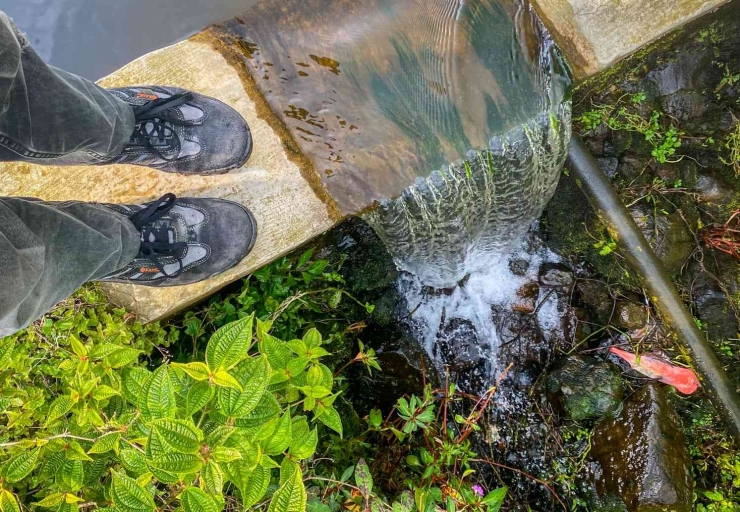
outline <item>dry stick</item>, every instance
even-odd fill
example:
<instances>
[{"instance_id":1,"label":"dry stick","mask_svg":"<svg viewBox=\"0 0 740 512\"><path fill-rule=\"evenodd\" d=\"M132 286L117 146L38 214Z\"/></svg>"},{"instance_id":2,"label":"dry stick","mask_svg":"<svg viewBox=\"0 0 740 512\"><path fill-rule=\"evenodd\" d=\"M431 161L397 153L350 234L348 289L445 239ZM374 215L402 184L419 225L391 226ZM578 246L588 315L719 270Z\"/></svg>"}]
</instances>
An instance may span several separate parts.
<instances>
[{"instance_id":1,"label":"dry stick","mask_svg":"<svg viewBox=\"0 0 740 512\"><path fill-rule=\"evenodd\" d=\"M506 469L520 474L544 486L557 500L560 503L564 510L569 510L565 504L554 489L550 485L543 481L521 470L502 464L488 460L484 459L471 459L471 462L485 463L495 467Z\"/></svg>"}]
</instances>

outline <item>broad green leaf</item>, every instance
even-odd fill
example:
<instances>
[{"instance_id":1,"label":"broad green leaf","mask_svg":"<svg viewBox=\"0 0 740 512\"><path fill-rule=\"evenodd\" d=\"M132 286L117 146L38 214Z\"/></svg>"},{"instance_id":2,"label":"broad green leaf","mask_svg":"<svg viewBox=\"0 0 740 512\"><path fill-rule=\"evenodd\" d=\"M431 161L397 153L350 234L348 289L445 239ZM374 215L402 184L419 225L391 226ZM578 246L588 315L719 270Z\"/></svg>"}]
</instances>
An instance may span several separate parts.
<instances>
[{"instance_id":1,"label":"broad green leaf","mask_svg":"<svg viewBox=\"0 0 740 512\"><path fill-rule=\"evenodd\" d=\"M290 377L294 377L304 371L310 361L310 359L306 357L295 357L290 360L287 366L287 373Z\"/></svg>"},{"instance_id":2,"label":"broad green leaf","mask_svg":"<svg viewBox=\"0 0 740 512\"><path fill-rule=\"evenodd\" d=\"M140 512L153 511L156 509L152 496L133 479L127 476L122 472L111 471L112 479L110 494L111 499L116 508L122 512Z\"/></svg>"},{"instance_id":3,"label":"broad green leaf","mask_svg":"<svg viewBox=\"0 0 740 512\"><path fill-rule=\"evenodd\" d=\"M11 360L12 356L13 349L15 344L11 336L6 338L0 338L0 368L7 368Z\"/></svg>"},{"instance_id":4,"label":"broad green leaf","mask_svg":"<svg viewBox=\"0 0 740 512\"><path fill-rule=\"evenodd\" d=\"M20 512L20 507L18 502L14 494L9 491L4 489L0 489L0 512Z\"/></svg>"},{"instance_id":5,"label":"broad green leaf","mask_svg":"<svg viewBox=\"0 0 740 512\"><path fill-rule=\"evenodd\" d=\"M338 433L341 437L343 433L341 418L339 414L334 407L328 407L317 419L325 425L333 430Z\"/></svg>"},{"instance_id":6,"label":"broad green leaf","mask_svg":"<svg viewBox=\"0 0 740 512\"><path fill-rule=\"evenodd\" d=\"M270 374L270 368L266 357L260 356L246 359L239 364L233 372L244 391L228 388L219 388L217 402L219 411L228 417L237 418L244 418L256 408L268 386Z\"/></svg>"},{"instance_id":7,"label":"broad green leaf","mask_svg":"<svg viewBox=\"0 0 740 512\"><path fill-rule=\"evenodd\" d=\"M65 449L65 456L68 460L91 461L93 460L76 440L69 440Z\"/></svg>"},{"instance_id":8,"label":"broad green leaf","mask_svg":"<svg viewBox=\"0 0 740 512\"><path fill-rule=\"evenodd\" d=\"M181 475L194 473L200 470L202 464L197 455L180 453L166 453L153 459L147 461L150 469L159 470L177 475Z\"/></svg>"},{"instance_id":9,"label":"broad green leaf","mask_svg":"<svg viewBox=\"0 0 740 512\"><path fill-rule=\"evenodd\" d=\"M364 459L360 459L355 469L354 475L356 484L364 497L368 497L372 494L373 486L373 479L368 466Z\"/></svg>"},{"instance_id":10,"label":"broad green leaf","mask_svg":"<svg viewBox=\"0 0 740 512\"><path fill-rule=\"evenodd\" d=\"M323 382L323 373L319 365L312 365L309 369L307 373L306 380L308 386L313 387L321 386Z\"/></svg>"},{"instance_id":11,"label":"broad green leaf","mask_svg":"<svg viewBox=\"0 0 740 512\"><path fill-rule=\"evenodd\" d=\"M135 368L128 368L123 370L121 382L122 386L122 396L130 403L139 409L145 398L144 387L151 378L152 373L143 368Z\"/></svg>"},{"instance_id":12,"label":"broad green leaf","mask_svg":"<svg viewBox=\"0 0 740 512\"><path fill-rule=\"evenodd\" d=\"M271 478L271 470L258 465L251 474L244 488L240 488L242 498L242 502L245 509L248 510L254 505L263 499L268 489Z\"/></svg>"},{"instance_id":13,"label":"broad green leaf","mask_svg":"<svg viewBox=\"0 0 740 512\"><path fill-rule=\"evenodd\" d=\"M137 361L142 352L138 350L128 347L120 347L119 349L109 354L105 359L109 367L116 369L122 367Z\"/></svg>"},{"instance_id":14,"label":"broad green leaf","mask_svg":"<svg viewBox=\"0 0 740 512\"><path fill-rule=\"evenodd\" d=\"M269 455L276 455L280 454L286 450L290 443L292 435L292 422L289 412L286 412L277 422L270 436L265 439L262 443L263 452Z\"/></svg>"},{"instance_id":15,"label":"broad green leaf","mask_svg":"<svg viewBox=\"0 0 740 512\"><path fill-rule=\"evenodd\" d=\"M213 495L221 495L223 488L224 478L222 470L218 463L210 459L203 467L200 474L200 484L202 489L207 493Z\"/></svg>"},{"instance_id":16,"label":"broad green leaf","mask_svg":"<svg viewBox=\"0 0 740 512\"><path fill-rule=\"evenodd\" d=\"M238 390L236 391L242 392L243 390L242 386L236 378L226 371L222 370L215 373L211 379L212 383L220 387L228 388Z\"/></svg>"},{"instance_id":17,"label":"broad green leaf","mask_svg":"<svg viewBox=\"0 0 740 512\"><path fill-rule=\"evenodd\" d=\"M50 405L45 424L47 425L67 414L71 410L75 403L75 401L69 396L64 395L56 398Z\"/></svg>"},{"instance_id":18,"label":"broad green leaf","mask_svg":"<svg viewBox=\"0 0 740 512\"><path fill-rule=\"evenodd\" d=\"M263 321L257 318L256 323L256 334L258 341L262 341L265 336L269 335L269 331L271 330L272 325L272 321Z\"/></svg>"},{"instance_id":19,"label":"broad green leaf","mask_svg":"<svg viewBox=\"0 0 740 512\"><path fill-rule=\"evenodd\" d=\"M292 358L292 354L286 343L283 341L270 335L265 335L264 338L260 342L260 352L266 356L270 365L273 370L286 369L288 364Z\"/></svg>"},{"instance_id":20,"label":"broad green leaf","mask_svg":"<svg viewBox=\"0 0 740 512\"><path fill-rule=\"evenodd\" d=\"M286 459L281 468L281 482L280 486L273 496L267 512L305 512L307 499L306 491L303 482L300 467L296 464Z\"/></svg>"},{"instance_id":21,"label":"broad green leaf","mask_svg":"<svg viewBox=\"0 0 740 512\"><path fill-rule=\"evenodd\" d=\"M290 448L290 453L299 460L308 459L314 455L318 442L318 436L317 429L314 428L304 435L299 438L294 433Z\"/></svg>"},{"instance_id":22,"label":"broad green leaf","mask_svg":"<svg viewBox=\"0 0 740 512\"><path fill-rule=\"evenodd\" d=\"M141 475L148 471L146 461L144 455L136 449L125 446L121 448L120 455L120 459L125 469L137 475Z\"/></svg>"},{"instance_id":23,"label":"broad green leaf","mask_svg":"<svg viewBox=\"0 0 740 512\"><path fill-rule=\"evenodd\" d=\"M245 468L249 471L253 470L260 462L262 455L260 448L251 438L252 437L241 433L236 433L227 440L224 445L225 447L234 449L238 451L241 456L238 465Z\"/></svg>"},{"instance_id":24,"label":"broad green leaf","mask_svg":"<svg viewBox=\"0 0 740 512\"><path fill-rule=\"evenodd\" d=\"M200 448L203 435L201 431L195 425L192 421L166 418L162 418L151 423L153 426L167 444L175 450L184 453L197 453Z\"/></svg>"},{"instance_id":25,"label":"broad green leaf","mask_svg":"<svg viewBox=\"0 0 740 512\"><path fill-rule=\"evenodd\" d=\"M185 512L220 512L221 508L212 497L207 494L202 490L196 487L188 487L180 494L179 498Z\"/></svg>"},{"instance_id":26,"label":"broad green leaf","mask_svg":"<svg viewBox=\"0 0 740 512\"><path fill-rule=\"evenodd\" d=\"M93 392L92 396L94 399L99 401L104 400L116 395L119 395L119 392L112 388L106 385L97 385Z\"/></svg>"},{"instance_id":27,"label":"broad green leaf","mask_svg":"<svg viewBox=\"0 0 740 512\"><path fill-rule=\"evenodd\" d=\"M68 485L71 489L76 491L83 486L85 474L83 461L66 459L61 467L59 474L63 482Z\"/></svg>"},{"instance_id":28,"label":"broad green leaf","mask_svg":"<svg viewBox=\"0 0 740 512\"><path fill-rule=\"evenodd\" d=\"M211 454L212 459L217 462L222 463L226 463L238 460L242 458L240 451L235 448L225 447L223 446L214 448Z\"/></svg>"},{"instance_id":29,"label":"broad green leaf","mask_svg":"<svg viewBox=\"0 0 740 512\"><path fill-rule=\"evenodd\" d=\"M502 487L488 493L482 500L488 507L488 512L498 512L500 509L506 496L508 491L508 487Z\"/></svg>"},{"instance_id":30,"label":"broad green leaf","mask_svg":"<svg viewBox=\"0 0 740 512\"><path fill-rule=\"evenodd\" d=\"M32 472L36 467L40 451L40 449L36 449L22 452L4 464L3 471L6 480L11 483L19 482Z\"/></svg>"},{"instance_id":31,"label":"broad green leaf","mask_svg":"<svg viewBox=\"0 0 740 512\"><path fill-rule=\"evenodd\" d=\"M173 364L174 367L179 369L183 371L192 378L197 381L201 381L208 380L212 372L211 372L206 364L201 362L192 362L185 364Z\"/></svg>"},{"instance_id":32,"label":"broad green leaf","mask_svg":"<svg viewBox=\"0 0 740 512\"><path fill-rule=\"evenodd\" d=\"M215 393L215 388L207 382L203 381L201 382L197 382L189 388L186 403L186 415L191 416L202 409L207 404L211 401Z\"/></svg>"},{"instance_id":33,"label":"broad green leaf","mask_svg":"<svg viewBox=\"0 0 740 512\"><path fill-rule=\"evenodd\" d=\"M248 317L229 324L221 328L215 332L209 341L206 350L206 363L208 367L212 372L227 371L237 365L242 359L246 357L252 338L254 313Z\"/></svg>"},{"instance_id":34,"label":"broad green leaf","mask_svg":"<svg viewBox=\"0 0 740 512\"><path fill-rule=\"evenodd\" d=\"M87 453L90 454L96 454L105 453L112 450L118 453L119 449L118 449L121 436L121 432L113 432L104 435L97 439Z\"/></svg>"},{"instance_id":35,"label":"broad green leaf","mask_svg":"<svg viewBox=\"0 0 740 512\"><path fill-rule=\"evenodd\" d=\"M117 351L121 346L111 343L104 343L99 345L94 346L90 351L90 358L93 360L99 360L104 358Z\"/></svg>"},{"instance_id":36,"label":"broad green leaf","mask_svg":"<svg viewBox=\"0 0 740 512\"><path fill-rule=\"evenodd\" d=\"M303 340L306 344L309 349L317 347L321 345L323 341L322 342L322 337L320 333L317 329L313 328L304 334Z\"/></svg>"},{"instance_id":37,"label":"broad green leaf","mask_svg":"<svg viewBox=\"0 0 740 512\"><path fill-rule=\"evenodd\" d=\"M37 502L33 503L34 505L45 508L52 508L60 503L65 500L65 493L54 493L49 495Z\"/></svg>"},{"instance_id":38,"label":"broad green leaf","mask_svg":"<svg viewBox=\"0 0 740 512\"><path fill-rule=\"evenodd\" d=\"M144 385L142 391L143 395L143 399L140 405L142 416L146 419L158 419L168 417L174 417L176 410L176 400L174 390L169 377L168 368L165 364L156 369Z\"/></svg>"},{"instance_id":39,"label":"broad green leaf","mask_svg":"<svg viewBox=\"0 0 740 512\"><path fill-rule=\"evenodd\" d=\"M71 334L69 338L71 348L74 354L80 358L85 358L88 354L88 350L80 341L75 335Z\"/></svg>"}]
</instances>

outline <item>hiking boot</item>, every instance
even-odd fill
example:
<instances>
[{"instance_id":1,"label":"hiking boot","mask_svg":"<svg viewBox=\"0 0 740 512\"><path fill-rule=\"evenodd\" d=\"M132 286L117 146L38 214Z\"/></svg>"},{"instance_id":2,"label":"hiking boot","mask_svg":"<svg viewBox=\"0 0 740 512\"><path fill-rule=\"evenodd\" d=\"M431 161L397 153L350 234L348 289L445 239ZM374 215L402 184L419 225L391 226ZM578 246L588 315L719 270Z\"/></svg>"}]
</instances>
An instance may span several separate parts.
<instances>
[{"instance_id":1,"label":"hiking boot","mask_svg":"<svg viewBox=\"0 0 740 512\"><path fill-rule=\"evenodd\" d=\"M252 139L248 125L239 113L219 100L174 87L150 86L126 87L107 90L133 107L136 123L133 134L121 154L102 164L127 164L151 167L162 171L186 174L220 174L244 165L251 155Z\"/></svg>"},{"instance_id":2,"label":"hiking boot","mask_svg":"<svg viewBox=\"0 0 740 512\"><path fill-rule=\"evenodd\" d=\"M178 286L202 281L230 269L238 263L251 251L257 236L257 225L250 211L238 203L220 199L176 198L174 194L167 194L156 201L141 205L103 205L127 216L141 234L141 245L135 261L99 280L104 282L125 283L152 286Z\"/></svg>"}]
</instances>

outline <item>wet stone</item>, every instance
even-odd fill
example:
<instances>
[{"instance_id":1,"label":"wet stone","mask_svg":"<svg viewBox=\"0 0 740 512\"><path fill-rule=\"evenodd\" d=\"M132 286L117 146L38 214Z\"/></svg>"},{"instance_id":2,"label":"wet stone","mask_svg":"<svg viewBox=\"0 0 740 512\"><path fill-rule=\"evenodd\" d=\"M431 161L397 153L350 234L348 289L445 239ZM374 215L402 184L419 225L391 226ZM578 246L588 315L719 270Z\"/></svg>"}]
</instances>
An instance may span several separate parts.
<instances>
[{"instance_id":1,"label":"wet stone","mask_svg":"<svg viewBox=\"0 0 740 512\"><path fill-rule=\"evenodd\" d=\"M667 510L678 512L688 512L692 509L693 493L693 482L691 474L691 463L678 417L659 386L653 382L642 388L627 400L619 417L603 419L595 429L592 440L591 457L599 464L601 475L597 475L596 486L600 496L613 495L620 497L630 512L657 512Z\"/></svg>"},{"instance_id":2,"label":"wet stone","mask_svg":"<svg viewBox=\"0 0 740 512\"><path fill-rule=\"evenodd\" d=\"M599 361L593 358L584 356L571 356L556 362L554 369L550 371L546 378L546 390L551 402L562 411L567 418L573 420L597 419L613 413L619 408L623 395L622 380L618 368L609 362Z\"/></svg>"},{"instance_id":3,"label":"wet stone","mask_svg":"<svg viewBox=\"0 0 740 512\"><path fill-rule=\"evenodd\" d=\"M522 286L517 292L515 301L512 307L513 310L522 313L531 313L535 311L536 305L540 290L540 286L536 283L529 283Z\"/></svg>"},{"instance_id":4,"label":"wet stone","mask_svg":"<svg viewBox=\"0 0 740 512\"><path fill-rule=\"evenodd\" d=\"M540 270L539 278L539 282L542 286L557 287L562 287L566 288L571 286L573 282L573 275L571 270L566 266L559 264L543 264Z\"/></svg>"},{"instance_id":5,"label":"wet stone","mask_svg":"<svg viewBox=\"0 0 740 512\"><path fill-rule=\"evenodd\" d=\"M575 286L575 291L574 295L579 305L585 308L594 315L594 321L601 325L606 325L610 320L613 308L613 300L609 292L609 287L605 282L593 279L579 279Z\"/></svg>"},{"instance_id":6,"label":"wet stone","mask_svg":"<svg viewBox=\"0 0 740 512\"><path fill-rule=\"evenodd\" d=\"M480 342L475 327L471 321L465 319L453 318L446 322L440 329L437 335L437 341L434 348L434 359L442 362L445 366L449 367L454 381L463 385L466 389L477 392L484 387L484 380L487 373L488 360L485 356L486 352L490 350L490 346Z\"/></svg>"},{"instance_id":7,"label":"wet stone","mask_svg":"<svg viewBox=\"0 0 740 512\"><path fill-rule=\"evenodd\" d=\"M515 275L520 277L525 276L529 268L530 264L529 260L523 259L512 259L509 263L509 268L511 272Z\"/></svg>"},{"instance_id":8,"label":"wet stone","mask_svg":"<svg viewBox=\"0 0 740 512\"><path fill-rule=\"evenodd\" d=\"M598 164L601 170L610 178L612 178L617 170L619 164L619 160L614 157L609 157L605 158L598 158Z\"/></svg>"},{"instance_id":9,"label":"wet stone","mask_svg":"<svg viewBox=\"0 0 740 512\"><path fill-rule=\"evenodd\" d=\"M642 329L646 324L648 320L647 310L643 305L632 302L622 301L618 301L616 305L614 314L613 321L616 326L628 331Z\"/></svg>"}]
</instances>

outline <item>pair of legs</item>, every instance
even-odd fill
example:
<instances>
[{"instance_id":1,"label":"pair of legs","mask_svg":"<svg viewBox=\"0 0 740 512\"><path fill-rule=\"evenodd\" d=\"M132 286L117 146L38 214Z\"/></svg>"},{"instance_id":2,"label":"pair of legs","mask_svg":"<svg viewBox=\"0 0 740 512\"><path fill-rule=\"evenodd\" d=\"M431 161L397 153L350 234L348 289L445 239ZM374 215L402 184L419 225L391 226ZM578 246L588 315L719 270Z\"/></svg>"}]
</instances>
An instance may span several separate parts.
<instances>
[{"instance_id":1,"label":"pair of legs","mask_svg":"<svg viewBox=\"0 0 740 512\"><path fill-rule=\"evenodd\" d=\"M151 286L168 286L186 284L205 279L236 265L252 248L256 235L256 225L250 212L241 205L224 200L179 198L170 194L145 205L112 205L75 202L53 203L27 198L0 197L0 274L4 278L0 293L0 337L10 335L27 326L87 281L126 282ZM163 171L190 174L222 173L245 164L253 144L246 122L233 109L214 99L176 88L151 86L106 90L84 79L44 64L9 18L0 11L0 162L22 161L45 165L101 165L121 163L151 166Z\"/></svg>"}]
</instances>

